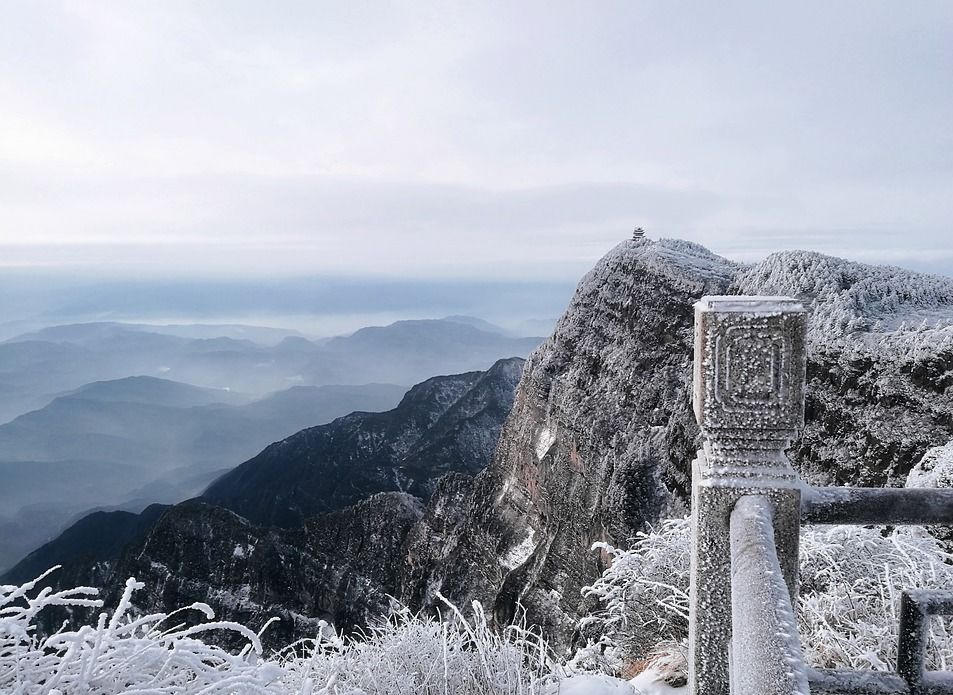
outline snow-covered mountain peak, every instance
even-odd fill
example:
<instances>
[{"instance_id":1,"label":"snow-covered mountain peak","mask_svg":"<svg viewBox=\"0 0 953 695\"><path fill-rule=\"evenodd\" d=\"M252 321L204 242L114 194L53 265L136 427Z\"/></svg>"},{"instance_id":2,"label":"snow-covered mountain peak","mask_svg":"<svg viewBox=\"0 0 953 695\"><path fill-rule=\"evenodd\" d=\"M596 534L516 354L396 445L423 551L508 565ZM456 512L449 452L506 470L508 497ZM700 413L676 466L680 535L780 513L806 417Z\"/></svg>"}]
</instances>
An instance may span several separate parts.
<instances>
[{"instance_id":1,"label":"snow-covered mountain peak","mask_svg":"<svg viewBox=\"0 0 953 695\"><path fill-rule=\"evenodd\" d=\"M785 251L772 254L760 262L741 271L732 286L732 291L742 295L763 293L795 296L808 302L812 312L811 340L824 342L841 338L852 333L886 333L905 330L942 328L953 323L953 278L920 273L896 267L864 264L809 251Z\"/></svg>"},{"instance_id":2,"label":"snow-covered mountain peak","mask_svg":"<svg viewBox=\"0 0 953 695\"><path fill-rule=\"evenodd\" d=\"M703 293L713 291L729 282L741 266L715 254L697 243L676 239L664 239L654 240L643 238L622 242L608 252L582 280L577 289L576 296L586 293L596 287L617 286L627 278L632 279L645 275L658 276L687 289L699 290Z\"/></svg>"}]
</instances>

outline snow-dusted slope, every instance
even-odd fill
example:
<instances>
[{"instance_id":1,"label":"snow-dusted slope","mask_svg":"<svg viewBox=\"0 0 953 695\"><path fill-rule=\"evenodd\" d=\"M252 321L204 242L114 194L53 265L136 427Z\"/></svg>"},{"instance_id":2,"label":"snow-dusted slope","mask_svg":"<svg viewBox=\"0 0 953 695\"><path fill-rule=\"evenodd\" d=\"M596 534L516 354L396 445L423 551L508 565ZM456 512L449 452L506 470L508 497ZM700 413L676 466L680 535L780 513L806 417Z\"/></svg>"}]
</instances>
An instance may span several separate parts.
<instances>
[{"instance_id":1,"label":"snow-dusted slope","mask_svg":"<svg viewBox=\"0 0 953 695\"><path fill-rule=\"evenodd\" d=\"M909 329L953 326L953 279L941 276L928 275L890 266L872 266L808 251L787 251L773 254L739 274L732 286L732 294L775 294L795 296L807 300L812 314L810 333L813 340L831 340L859 331L890 332L904 326Z\"/></svg>"},{"instance_id":2,"label":"snow-dusted slope","mask_svg":"<svg viewBox=\"0 0 953 695\"><path fill-rule=\"evenodd\" d=\"M945 442L953 423L953 279L886 266L871 266L810 252L796 251L773 254L760 263L740 272L730 290L744 294L768 293L793 295L805 300L810 309L807 424L801 440L795 443L794 457L804 473L820 484L902 485L908 471L928 447Z\"/></svg>"}]
</instances>

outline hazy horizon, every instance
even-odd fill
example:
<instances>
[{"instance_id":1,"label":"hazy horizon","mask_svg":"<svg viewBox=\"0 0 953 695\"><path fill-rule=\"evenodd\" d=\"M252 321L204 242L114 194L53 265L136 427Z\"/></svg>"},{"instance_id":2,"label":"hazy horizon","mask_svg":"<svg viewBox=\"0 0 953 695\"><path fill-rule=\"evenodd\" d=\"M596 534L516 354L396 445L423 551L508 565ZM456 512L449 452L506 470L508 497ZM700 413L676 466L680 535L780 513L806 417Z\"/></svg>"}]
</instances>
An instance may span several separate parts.
<instances>
[{"instance_id":1,"label":"hazy horizon","mask_svg":"<svg viewBox=\"0 0 953 695\"><path fill-rule=\"evenodd\" d=\"M534 280L422 278L328 275L323 276L225 277L97 277L90 273L20 269L0 273L0 341L42 327L62 324L107 321L161 325L174 324L240 324L292 330L313 338L346 334L365 326L388 324L406 319L435 319L453 315L471 316L489 321L520 335L546 335L539 327L549 325L563 313L579 280L592 267L579 262L579 268L559 279ZM894 265L921 272L953 276L953 269L947 269L942 261L923 259ZM867 254L859 253L847 259L864 262Z\"/></svg>"},{"instance_id":2,"label":"hazy horizon","mask_svg":"<svg viewBox=\"0 0 953 695\"><path fill-rule=\"evenodd\" d=\"M577 282L436 281L384 278L276 278L266 281L250 279L190 279L98 280L62 276L13 278L0 274L0 341L46 326L103 321L156 324L242 324L295 330L309 337L326 337L349 333L368 325L383 325L405 319L433 319L460 314L488 320L521 335L542 335L526 323L553 321L563 313Z\"/></svg>"}]
</instances>

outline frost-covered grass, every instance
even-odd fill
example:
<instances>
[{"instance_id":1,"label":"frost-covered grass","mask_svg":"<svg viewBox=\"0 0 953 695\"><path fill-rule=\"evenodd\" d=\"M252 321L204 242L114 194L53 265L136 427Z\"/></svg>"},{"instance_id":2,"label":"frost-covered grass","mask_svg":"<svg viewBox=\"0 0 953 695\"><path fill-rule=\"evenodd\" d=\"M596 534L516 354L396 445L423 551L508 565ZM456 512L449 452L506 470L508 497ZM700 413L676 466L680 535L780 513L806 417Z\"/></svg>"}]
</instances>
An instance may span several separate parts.
<instances>
[{"instance_id":1,"label":"frost-covered grass","mask_svg":"<svg viewBox=\"0 0 953 695\"><path fill-rule=\"evenodd\" d=\"M541 636L524 625L514 625L498 632L491 629L477 603L469 620L449 604L445 620L422 619L402 609L360 639L346 639L325 625L321 634L264 658L259 633L239 624L215 621L210 607L197 603L170 614L137 615L131 608L133 593L143 585L131 578L115 611L100 614L97 623L38 638L34 621L39 612L49 606L102 607L95 588L84 587L58 592L39 587L48 573L22 586L0 586L0 692L21 695L79 693L141 695L209 695L231 693L298 693L302 695L398 695L402 694L535 695L564 675ZM201 641L201 633L218 629L235 631L247 640L247 646L237 655ZM207 621L187 628L180 619L185 611L201 611Z\"/></svg>"},{"instance_id":2,"label":"frost-covered grass","mask_svg":"<svg viewBox=\"0 0 953 695\"><path fill-rule=\"evenodd\" d=\"M301 692L344 693L442 695L446 693L476 694L535 694L563 673L540 634L522 625L512 625L501 631L490 629L479 603L475 603L473 618L467 619L448 602L448 620L421 619L404 610L397 612L388 621L372 628L360 639L344 639L333 633L292 646L280 656L291 680L301 684Z\"/></svg>"},{"instance_id":3,"label":"frost-covered grass","mask_svg":"<svg viewBox=\"0 0 953 695\"><path fill-rule=\"evenodd\" d=\"M905 527L888 532L859 526L806 527L801 534L800 562L801 590L797 608L801 641L808 663L815 667L887 670L895 666L901 590L923 587L941 589L953 587L953 556L945 552L938 541L921 528ZM616 668L643 657L661 640L682 641L687 638L689 566L689 522L687 518L667 521L655 532L644 534L630 551L599 544L612 558L612 566L585 593L599 600L604 609L588 621L588 629L597 639L588 651L591 659L598 654ZM946 620L933 619L927 657L932 669L953 669L953 635Z\"/></svg>"},{"instance_id":4,"label":"frost-covered grass","mask_svg":"<svg viewBox=\"0 0 953 695\"><path fill-rule=\"evenodd\" d=\"M39 612L49 606L102 607L95 588L85 587L56 592L47 587L36 590L49 572L21 586L0 585L0 692L19 695L85 693L139 695L161 695L177 693L199 693L206 694L284 692L276 687L284 671L278 665L259 659L262 649L258 634L236 623L212 622L212 610L204 604L194 604L168 615L160 613L136 616L130 611L132 594L143 585L133 579L128 580L122 598L112 614L101 613L95 626L86 625L74 630L64 629L42 640L37 635L34 620ZM237 656L205 643L198 636L203 632L216 629L233 630L249 640L246 649ZM189 627L178 621L186 610L200 611L210 621Z\"/></svg>"}]
</instances>

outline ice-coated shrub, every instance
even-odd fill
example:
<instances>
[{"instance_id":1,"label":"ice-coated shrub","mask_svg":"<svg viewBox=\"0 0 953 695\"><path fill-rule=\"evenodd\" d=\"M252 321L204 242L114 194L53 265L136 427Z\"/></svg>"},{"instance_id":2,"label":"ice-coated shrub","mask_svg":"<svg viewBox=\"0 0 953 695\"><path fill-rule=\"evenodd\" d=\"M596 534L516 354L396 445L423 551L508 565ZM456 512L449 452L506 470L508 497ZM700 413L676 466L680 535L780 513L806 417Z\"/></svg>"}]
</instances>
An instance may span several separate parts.
<instances>
[{"instance_id":1,"label":"ice-coated shrub","mask_svg":"<svg viewBox=\"0 0 953 695\"><path fill-rule=\"evenodd\" d=\"M0 585L0 692L20 695L80 693L142 695L159 695L184 693L221 694L284 692L277 682L283 671L278 665L260 659L262 649L258 634L241 625L225 622L207 622L187 627L177 621L176 614L187 609L201 611L209 621L215 616L207 605L197 603L170 614L157 613L136 617L130 610L132 593L143 584L129 578L119 604L111 614L101 613L95 626L86 625L74 630L63 629L44 639L36 637L35 616L48 605L102 607L95 588L83 587L56 592L48 587L35 589L52 570L21 586ZM248 647L236 656L201 641L197 635L213 628L236 631L248 640Z\"/></svg>"},{"instance_id":2,"label":"ice-coated shrub","mask_svg":"<svg viewBox=\"0 0 953 695\"><path fill-rule=\"evenodd\" d=\"M371 628L359 639L343 638L332 631L290 647L279 656L289 675L286 680L304 693L320 693L330 695L395 695L402 693L425 695L444 695L448 693L463 695L534 695L562 675L562 670L554 660L547 645L537 632L520 623L498 631L490 627L479 603L473 603L473 618L467 619L449 602L445 601L448 613L440 620L418 617L404 609L398 610L390 619Z\"/></svg>"},{"instance_id":3,"label":"ice-coated shrub","mask_svg":"<svg viewBox=\"0 0 953 695\"><path fill-rule=\"evenodd\" d=\"M910 526L889 531L857 526L804 527L801 534L800 561L801 589L797 608L801 643L808 663L815 667L887 670L895 665L901 591L914 588L953 589L953 559L926 530ZM686 640L689 574L689 519L667 520L658 530L641 536L630 551L596 544L613 558L611 567L583 593L598 599L603 608L588 620L587 627L596 637L587 654L599 652L617 669L632 661L645 658L657 641ZM931 669L953 669L953 634L948 621L933 619L930 625L928 659Z\"/></svg>"},{"instance_id":4,"label":"ice-coated shrub","mask_svg":"<svg viewBox=\"0 0 953 695\"><path fill-rule=\"evenodd\" d=\"M102 607L95 588L83 587L57 592L39 587L49 572L21 586L0 586L0 693L22 695L88 693L96 695L222 695L228 694L373 695L431 694L488 695L535 695L565 674L538 633L519 623L498 631L490 627L479 604L474 604L474 616L468 620L448 601L444 620L417 617L402 607L360 639L344 638L327 625L315 639L302 641L264 659L259 635L241 624L213 621L212 609L199 602L169 614L137 615L132 608L133 593L143 585L131 578L115 611L100 614L96 624L62 630L46 639L37 637L35 618L47 606ZM201 632L215 629L233 630L247 640L247 647L237 655L201 641ZM184 610L200 611L208 621L188 627L178 619Z\"/></svg>"},{"instance_id":5,"label":"ice-coated shrub","mask_svg":"<svg viewBox=\"0 0 953 695\"><path fill-rule=\"evenodd\" d=\"M637 543L632 550L623 550L604 543L597 543L592 548L609 554L610 565L596 582L582 591L586 596L598 599L604 608L582 621L582 632L593 637L594 644L577 655L576 663L598 668L599 655L605 659L610 670L616 670L623 661L629 658L641 659L650 655L658 644L667 641L680 641L688 633L688 563L690 539L683 519L664 520L656 532L639 534Z\"/></svg>"}]
</instances>

